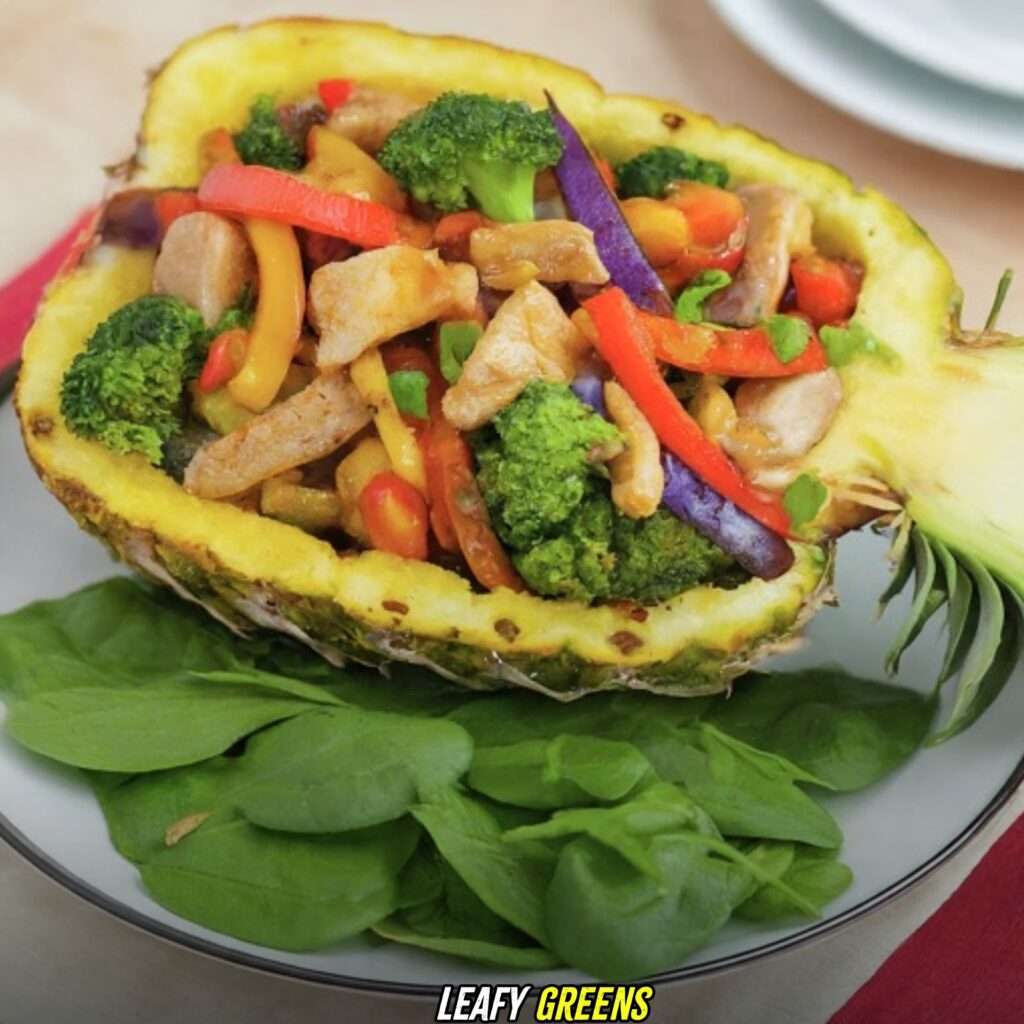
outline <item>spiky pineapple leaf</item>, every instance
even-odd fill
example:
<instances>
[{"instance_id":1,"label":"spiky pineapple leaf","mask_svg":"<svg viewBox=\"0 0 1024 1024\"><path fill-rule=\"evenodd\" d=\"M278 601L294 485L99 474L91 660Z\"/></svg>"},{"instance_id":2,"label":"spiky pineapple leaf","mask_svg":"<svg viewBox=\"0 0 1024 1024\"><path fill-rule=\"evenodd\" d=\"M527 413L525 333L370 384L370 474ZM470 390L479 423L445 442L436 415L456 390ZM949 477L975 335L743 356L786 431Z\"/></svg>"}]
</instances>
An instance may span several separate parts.
<instances>
[{"instance_id":1,"label":"spiky pineapple leaf","mask_svg":"<svg viewBox=\"0 0 1024 1024\"><path fill-rule=\"evenodd\" d=\"M912 561L915 580L914 597L910 613L904 623L886 658L886 669L891 673L898 671L900 660L903 653L915 640L926 623L946 600L944 581L937 582L937 563L930 542L920 530L914 530L906 552Z\"/></svg>"},{"instance_id":2,"label":"spiky pineapple leaf","mask_svg":"<svg viewBox=\"0 0 1024 1024\"><path fill-rule=\"evenodd\" d=\"M988 569L969 554L954 550L914 525L903 548L893 576L880 601L881 610L906 587L912 574L914 578L914 597L910 612L885 660L890 673L898 669L900 658L935 612L946 604L947 645L936 683L936 692L947 680L957 677L953 707L945 724L929 738L928 745L937 745L965 730L993 703L1008 681L1024 649L1024 596L996 580Z\"/></svg>"},{"instance_id":3,"label":"spiky pineapple leaf","mask_svg":"<svg viewBox=\"0 0 1024 1024\"><path fill-rule=\"evenodd\" d=\"M894 568L890 582L879 598L878 607L878 615L882 614L890 602L902 592L909 580L914 568L914 555L910 544L905 544Z\"/></svg>"},{"instance_id":4,"label":"spiky pineapple leaf","mask_svg":"<svg viewBox=\"0 0 1024 1024\"><path fill-rule=\"evenodd\" d=\"M957 561L946 546L933 538L932 542L945 576L948 607L946 615L947 645L936 687L940 687L958 672L969 648L968 639L976 633L978 604L972 577Z\"/></svg>"},{"instance_id":5,"label":"spiky pineapple leaf","mask_svg":"<svg viewBox=\"0 0 1024 1024\"><path fill-rule=\"evenodd\" d=\"M928 739L926 746L935 746L965 730L993 703L1007 683L1021 655L1021 641L1024 634L1020 610L1012 598L1000 591L998 599L1002 614L996 613L994 617L1001 621L1000 634L995 650L990 656L986 650L979 651L976 665L970 664L976 648L972 647L958 681L956 702L945 726ZM987 657L987 666L981 668Z\"/></svg>"}]
</instances>

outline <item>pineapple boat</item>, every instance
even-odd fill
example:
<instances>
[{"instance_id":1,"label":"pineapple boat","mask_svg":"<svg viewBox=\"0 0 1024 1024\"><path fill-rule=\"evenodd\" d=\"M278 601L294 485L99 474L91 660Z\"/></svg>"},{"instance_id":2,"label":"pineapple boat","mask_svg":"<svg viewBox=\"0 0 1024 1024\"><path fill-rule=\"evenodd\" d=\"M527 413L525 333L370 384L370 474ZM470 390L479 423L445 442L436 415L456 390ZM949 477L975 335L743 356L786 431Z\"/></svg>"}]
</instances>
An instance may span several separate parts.
<instances>
[{"instance_id":1,"label":"pineapple boat","mask_svg":"<svg viewBox=\"0 0 1024 1024\"><path fill-rule=\"evenodd\" d=\"M969 723L998 693L1016 659L1024 575L1024 521L1013 497L1012 439L1024 437L1024 351L993 330L968 334L958 327L959 292L949 266L921 229L887 198L757 136L662 100L608 95L583 72L463 39L418 37L373 25L290 19L215 31L184 45L154 76L135 155L122 169L81 257L51 288L26 343L16 398L27 447L43 481L81 523L124 559L239 631L262 626L294 636L334 662L417 662L470 687L524 686L564 700L613 686L682 696L714 692L787 641L830 596L831 541L880 515L897 524L897 569L887 599L915 576L915 601L892 662L930 616L946 605L950 640L942 677L960 676L950 734Z\"/></svg>"}]
</instances>

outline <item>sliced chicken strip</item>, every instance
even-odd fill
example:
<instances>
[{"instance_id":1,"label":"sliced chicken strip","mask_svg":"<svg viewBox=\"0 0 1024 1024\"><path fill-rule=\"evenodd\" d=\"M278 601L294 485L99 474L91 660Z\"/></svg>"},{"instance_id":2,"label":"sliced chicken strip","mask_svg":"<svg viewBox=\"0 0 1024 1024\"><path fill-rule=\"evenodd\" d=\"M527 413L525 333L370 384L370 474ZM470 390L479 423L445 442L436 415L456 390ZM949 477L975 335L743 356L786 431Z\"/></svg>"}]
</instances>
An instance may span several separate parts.
<instances>
[{"instance_id":1,"label":"sliced chicken strip","mask_svg":"<svg viewBox=\"0 0 1024 1024\"><path fill-rule=\"evenodd\" d=\"M474 318L479 284L476 272L469 264L445 264L435 250L428 251L405 245L394 245L360 254L339 263L331 263L316 270L310 280L308 310L311 321L320 333L318 365L327 369L350 363L368 348L439 318Z\"/></svg>"},{"instance_id":2,"label":"sliced chicken strip","mask_svg":"<svg viewBox=\"0 0 1024 1024\"><path fill-rule=\"evenodd\" d=\"M632 518L645 518L654 514L662 500L665 483L664 471L662 467L660 443L653 429L628 393L615 380L604 383L604 398L609 415L626 439L626 449L609 462L608 467L612 483L611 496L614 504L626 515Z\"/></svg>"},{"instance_id":3,"label":"sliced chicken strip","mask_svg":"<svg viewBox=\"0 0 1024 1024\"><path fill-rule=\"evenodd\" d=\"M826 433L842 400L842 384L838 373L833 367L823 371L774 380L745 381L737 390L735 400L737 419L722 441L724 447L748 473L790 462L806 454Z\"/></svg>"},{"instance_id":4,"label":"sliced chicken strip","mask_svg":"<svg viewBox=\"0 0 1024 1024\"><path fill-rule=\"evenodd\" d=\"M575 376L575 357L589 346L551 292L541 284L530 282L516 291L501 305L464 365L459 380L445 393L442 412L458 429L469 430L481 426L514 400L533 378L568 383Z\"/></svg>"},{"instance_id":5,"label":"sliced chicken strip","mask_svg":"<svg viewBox=\"0 0 1024 1024\"><path fill-rule=\"evenodd\" d=\"M190 493L207 498L225 498L240 494L262 481L332 453L371 421L371 411L347 377L341 374L322 375L301 391L257 416L230 434L199 449L185 470L184 487Z\"/></svg>"},{"instance_id":6,"label":"sliced chicken strip","mask_svg":"<svg viewBox=\"0 0 1024 1024\"><path fill-rule=\"evenodd\" d=\"M326 125L332 130L348 138L370 154L376 153L382 146L387 137L402 119L419 109L423 105L400 94L376 90L359 84L346 102L332 112Z\"/></svg>"},{"instance_id":7,"label":"sliced chicken strip","mask_svg":"<svg viewBox=\"0 0 1024 1024\"><path fill-rule=\"evenodd\" d=\"M566 220L551 220L497 225L475 229L470 236L470 259L479 271L484 285L501 289L505 277L518 271L525 262L533 266L532 276L539 281L553 283L605 284L609 279L609 273L602 263L595 246L592 231L581 224Z\"/></svg>"},{"instance_id":8,"label":"sliced chicken strip","mask_svg":"<svg viewBox=\"0 0 1024 1024\"><path fill-rule=\"evenodd\" d=\"M168 228L155 264L153 290L158 293L171 295L181 299L198 309L207 327L216 324L225 310L237 301L244 286L254 281L256 274L255 258L243 229L235 223L219 215L207 212L194 212L177 218Z\"/></svg>"},{"instance_id":9,"label":"sliced chicken strip","mask_svg":"<svg viewBox=\"0 0 1024 1024\"><path fill-rule=\"evenodd\" d=\"M812 251L811 232L813 218L809 205L795 191L781 186L758 184L740 188L737 193L744 203L749 220L744 260L733 283L710 299L705 308L707 320L738 326L752 326L776 312L787 284L791 259Z\"/></svg>"}]
</instances>

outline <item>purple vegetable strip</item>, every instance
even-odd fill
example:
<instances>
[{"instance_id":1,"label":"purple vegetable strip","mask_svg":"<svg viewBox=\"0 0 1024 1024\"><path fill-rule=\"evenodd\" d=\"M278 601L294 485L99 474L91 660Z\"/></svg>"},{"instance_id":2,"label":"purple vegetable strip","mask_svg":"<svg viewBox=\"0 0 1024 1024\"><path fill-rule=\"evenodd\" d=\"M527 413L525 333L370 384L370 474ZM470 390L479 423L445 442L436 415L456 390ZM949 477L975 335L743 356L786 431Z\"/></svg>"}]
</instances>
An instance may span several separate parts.
<instances>
[{"instance_id":1,"label":"purple vegetable strip","mask_svg":"<svg viewBox=\"0 0 1024 1024\"><path fill-rule=\"evenodd\" d=\"M763 525L714 490L672 454L663 451L662 462L665 473L664 504L675 514L735 558L740 565L754 576L770 580L785 574L793 565L794 555L787 541Z\"/></svg>"},{"instance_id":2,"label":"purple vegetable strip","mask_svg":"<svg viewBox=\"0 0 1024 1024\"><path fill-rule=\"evenodd\" d=\"M583 403L588 406L604 418L608 418L603 395L603 381L596 374L584 373L576 377L571 385L572 390Z\"/></svg>"},{"instance_id":3,"label":"purple vegetable strip","mask_svg":"<svg viewBox=\"0 0 1024 1024\"><path fill-rule=\"evenodd\" d=\"M565 203L572 218L590 229L593 233L597 250L614 283L623 289L636 305L652 313L669 316L673 313L671 298L657 274L651 266L624 218L616 198L605 182L579 134L558 108L552 96L546 93L553 122L564 144L563 154L554 169Z\"/></svg>"}]
</instances>

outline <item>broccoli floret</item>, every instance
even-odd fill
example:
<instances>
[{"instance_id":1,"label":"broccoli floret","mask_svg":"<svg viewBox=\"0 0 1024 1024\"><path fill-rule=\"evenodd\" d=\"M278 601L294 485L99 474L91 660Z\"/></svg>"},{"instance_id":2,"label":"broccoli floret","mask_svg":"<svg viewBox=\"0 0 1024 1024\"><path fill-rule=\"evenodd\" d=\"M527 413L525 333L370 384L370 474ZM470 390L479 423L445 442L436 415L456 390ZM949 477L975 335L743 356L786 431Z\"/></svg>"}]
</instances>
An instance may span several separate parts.
<instances>
[{"instance_id":1,"label":"broccoli floret","mask_svg":"<svg viewBox=\"0 0 1024 1024\"><path fill-rule=\"evenodd\" d=\"M535 544L526 550L513 552L513 561L524 580L533 592L546 596L587 602L611 596L611 583L616 561L612 548L614 524L614 509L610 500L589 484L586 495L556 535Z\"/></svg>"},{"instance_id":2,"label":"broccoli floret","mask_svg":"<svg viewBox=\"0 0 1024 1024\"><path fill-rule=\"evenodd\" d=\"M446 213L468 208L471 197L489 218L506 222L532 221L535 173L557 162L562 153L562 142L547 111L533 112L525 103L501 100L487 95L448 92L402 121L390 134L378 156L379 163L420 202L430 203Z\"/></svg>"},{"instance_id":3,"label":"broccoli floret","mask_svg":"<svg viewBox=\"0 0 1024 1024\"><path fill-rule=\"evenodd\" d=\"M557 535L513 555L514 564L531 590L545 596L590 602L596 599L613 599L650 603L660 602L700 583L725 577L736 568L730 557L666 509L660 509L646 519L630 519L615 508L604 486L596 481L590 484L587 495Z\"/></svg>"},{"instance_id":4,"label":"broccoli floret","mask_svg":"<svg viewBox=\"0 0 1024 1024\"><path fill-rule=\"evenodd\" d=\"M659 602L703 582L721 578L737 568L730 556L668 510L660 507L652 516L642 519L632 519L616 511L613 544L616 559L610 597L649 603Z\"/></svg>"},{"instance_id":5,"label":"broccoli floret","mask_svg":"<svg viewBox=\"0 0 1024 1024\"><path fill-rule=\"evenodd\" d=\"M259 164L287 171L299 170L303 165L304 159L302 151L296 142L284 129L279 121L272 96L264 94L257 97L250 108L248 124L240 132L234 135L235 146L242 161L246 164Z\"/></svg>"},{"instance_id":6,"label":"broccoli floret","mask_svg":"<svg viewBox=\"0 0 1024 1024\"><path fill-rule=\"evenodd\" d=\"M567 385L536 380L530 383L516 401L497 414L490 429L475 439L479 469L478 480L498 535L513 548L526 548L551 535L571 517L583 499L589 478L603 467L597 457L604 446L621 444L621 433L582 403Z\"/></svg>"},{"instance_id":7,"label":"broccoli floret","mask_svg":"<svg viewBox=\"0 0 1024 1024\"><path fill-rule=\"evenodd\" d=\"M649 149L616 167L619 194L622 198L641 197L663 198L672 182L680 180L692 180L723 188L727 184L729 176L727 168L719 162L703 160L691 153L672 147L660 146Z\"/></svg>"},{"instance_id":8,"label":"broccoli floret","mask_svg":"<svg viewBox=\"0 0 1024 1024\"><path fill-rule=\"evenodd\" d=\"M61 411L70 429L80 436L95 439L118 453L141 452L156 466L163 461L162 445L181 430L184 418L183 387L201 368L208 336L199 312L173 296L147 295L123 306L97 327L83 352L77 355L65 375L62 386Z\"/></svg>"},{"instance_id":9,"label":"broccoli floret","mask_svg":"<svg viewBox=\"0 0 1024 1024\"><path fill-rule=\"evenodd\" d=\"M516 401L497 415L491 427L476 434L478 481L496 531L509 548L514 564L532 591L545 596L583 601L618 599L648 603L660 601L704 581L726 578L736 568L730 557L664 508L646 519L632 520L614 507L600 457L622 440L618 431L589 408L565 385L533 380Z\"/></svg>"}]
</instances>

